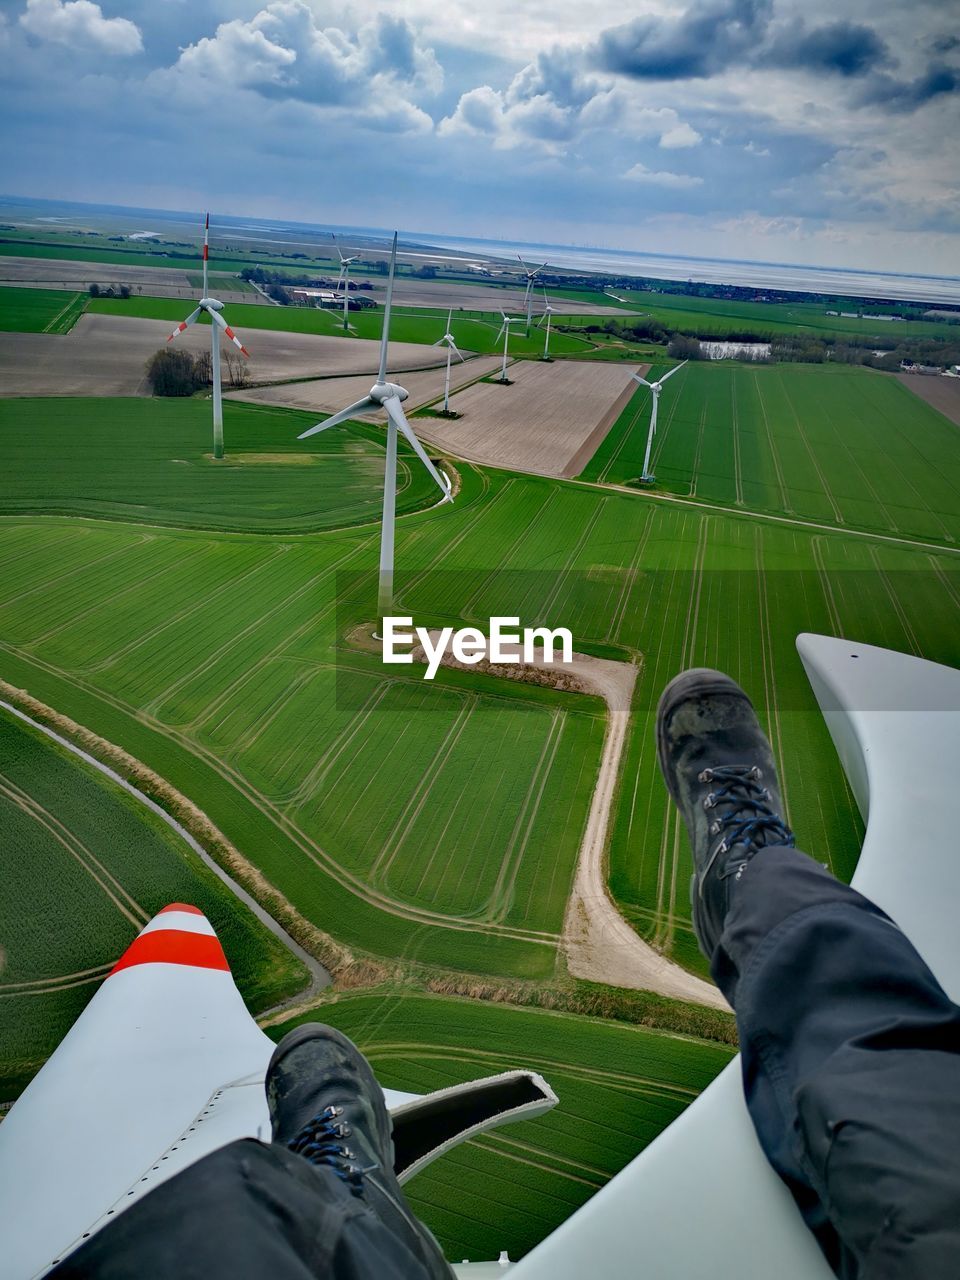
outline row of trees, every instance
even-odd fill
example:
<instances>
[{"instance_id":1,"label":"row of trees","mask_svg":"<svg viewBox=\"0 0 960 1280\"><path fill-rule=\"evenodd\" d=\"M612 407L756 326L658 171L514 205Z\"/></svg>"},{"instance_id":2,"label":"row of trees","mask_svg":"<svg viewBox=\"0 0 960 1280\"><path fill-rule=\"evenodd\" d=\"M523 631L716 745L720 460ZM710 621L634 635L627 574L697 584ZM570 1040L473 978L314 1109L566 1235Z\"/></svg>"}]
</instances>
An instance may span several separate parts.
<instances>
[{"instance_id":1,"label":"row of trees","mask_svg":"<svg viewBox=\"0 0 960 1280\"><path fill-rule=\"evenodd\" d=\"M209 352L201 352L195 355L181 348L167 347L156 352L147 363L146 375L154 395L164 397L187 397L204 388L212 385L212 360ZM249 384L249 374L244 358L232 352L225 352L222 357L229 385L237 390Z\"/></svg>"}]
</instances>

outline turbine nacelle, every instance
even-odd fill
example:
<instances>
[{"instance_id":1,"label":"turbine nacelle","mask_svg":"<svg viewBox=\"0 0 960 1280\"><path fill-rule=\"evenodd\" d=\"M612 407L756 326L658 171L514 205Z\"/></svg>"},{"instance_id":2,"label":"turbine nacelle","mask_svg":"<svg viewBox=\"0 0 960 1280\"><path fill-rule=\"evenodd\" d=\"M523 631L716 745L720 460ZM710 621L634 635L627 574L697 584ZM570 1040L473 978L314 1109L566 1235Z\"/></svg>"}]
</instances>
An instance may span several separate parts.
<instances>
[{"instance_id":1,"label":"turbine nacelle","mask_svg":"<svg viewBox=\"0 0 960 1280\"><path fill-rule=\"evenodd\" d=\"M391 382L378 382L370 389L369 399L381 405L389 399L396 398L402 402L408 399L409 393L406 389L399 385Z\"/></svg>"},{"instance_id":2,"label":"turbine nacelle","mask_svg":"<svg viewBox=\"0 0 960 1280\"><path fill-rule=\"evenodd\" d=\"M205 310L210 311L220 312L224 310L224 304L220 301L211 297L204 297L200 299L199 306Z\"/></svg>"}]
</instances>

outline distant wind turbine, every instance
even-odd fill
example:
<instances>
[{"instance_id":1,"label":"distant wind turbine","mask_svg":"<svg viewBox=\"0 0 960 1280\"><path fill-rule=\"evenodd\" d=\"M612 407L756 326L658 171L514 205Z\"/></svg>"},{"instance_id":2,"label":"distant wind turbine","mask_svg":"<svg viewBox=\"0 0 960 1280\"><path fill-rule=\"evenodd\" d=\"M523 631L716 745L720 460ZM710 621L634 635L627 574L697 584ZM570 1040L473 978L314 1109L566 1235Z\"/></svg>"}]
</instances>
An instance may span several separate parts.
<instances>
[{"instance_id":1,"label":"distant wind turbine","mask_svg":"<svg viewBox=\"0 0 960 1280\"><path fill-rule=\"evenodd\" d=\"M209 296L208 282L209 232L209 212L206 216L202 260L202 296L196 309L170 335L168 342L173 340L189 326L195 323L202 313L207 313L211 322L211 367L213 414L213 458L219 460L224 457L222 407L222 394L220 360L220 330L239 348L244 357L249 357L249 353L222 316L223 303Z\"/></svg>"},{"instance_id":2,"label":"distant wind turbine","mask_svg":"<svg viewBox=\"0 0 960 1280\"><path fill-rule=\"evenodd\" d=\"M649 466L653 439L656 433L658 406L663 383L686 364L686 359L666 373L658 380L651 383L637 374L631 375L638 383L651 389L652 395L652 409L641 479L647 482L655 481L655 476L649 473Z\"/></svg>"},{"instance_id":3,"label":"distant wind turbine","mask_svg":"<svg viewBox=\"0 0 960 1280\"><path fill-rule=\"evenodd\" d=\"M538 327L542 327L545 319L546 324L544 350L542 360L549 360L549 345L551 322L551 317L555 310L550 304L544 288L544 311L538 324Z\"/></svg>"},{"instance_id":4,"label":"distant wind turbine","mask_svg":"<svg viewBox=\"0 0 960 1280\"><path fill-rule=\"evenodd\" d=\"M438 346L447 345L447 356L444 389L443 413L449 413L449 397L451 374L451 362L452 356L455 352L460 361L464 363L464 358L457 347L451 331L452 307L449 311L444 335L432 345Z\"/></svg>"},{"instance_id":5,"label":"distant wind turbine","mask_svg":"<svg viewBox=\"0 0 960 1280\"><path fill-rule=\"evenodd\" d=\"M524 300L524 308L526 312L526 330L528 335L532 323L533 291L535 280L548 264L547 261L537 268L532 268L518 255L518 259L526 274L526 288Z\"/></svg>"},{"instance_id":6,"label":"distant wind turbine","mask_svg":"<svg viewBox=\"0 0 960 1280\"><path fill-rule=\"evenodd\" d=\"M337 289L343 288L344 297L343 326L344 330L349 330L348 316L349 304L349 282L348 278L350 265L359 260L360 255L345 256L340 249L335 233L331 233L338 253L340 264L340 272L338 280Z\"/></svg>"},{"instance_id":7,"label":"distant wind turbine","mask_svg":"<svg viewBox=\"0 0 960 1280\"><path fill-rule=\"evenodd\" d=\"M387 413L387 438L378 593L378 618L392 614L393 602L397 443L397 431L403 435L443 494L446 501L452 501L450 482L433 465L407 421L401 405L408 397L408 391L401 386L386 380L390 318L397 252L397 233L394 234L383 322L379 368L376 382L367 396L312 427L299 436L301 440L335 426L358 414L382 407Z\"/></svg>"},{"instance_id":8,"label":"distant wind turbine","mask_svg":"<svg viewBox=\"0 0 960 1280\"><path fill-rule=\"evenodd\" d=\"M495 341L499 341L502 336L503 340L503 356L500 382L507 382L506 372L507 366L507 360L510 325L523 323L523 317L507 317L505 313L501 312L503 323Z\"/></svg>"}]
</instances>

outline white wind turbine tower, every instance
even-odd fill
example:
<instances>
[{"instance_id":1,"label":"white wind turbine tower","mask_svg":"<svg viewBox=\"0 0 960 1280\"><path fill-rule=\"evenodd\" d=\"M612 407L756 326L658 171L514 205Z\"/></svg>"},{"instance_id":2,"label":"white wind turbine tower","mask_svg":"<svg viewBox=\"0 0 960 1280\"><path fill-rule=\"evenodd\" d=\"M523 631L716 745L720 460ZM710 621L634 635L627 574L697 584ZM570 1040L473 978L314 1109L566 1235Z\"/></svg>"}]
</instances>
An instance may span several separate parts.
<instances>
[{"instance_id":1,"label":"white wind turbine tower","mask_svg":"<svg viewBox=\"0 0 960 1280\"><path fill-rule=\"evenodd\" d=\"M546 361L550 359L549 354L549 345L551 322L551 317L555 310L551 305L544 289L544 311L540 321L538 323L538 327L542 327L546 320L546 324L544 350L541 358Z\"/></svg>"},{"instance_id":2,"label":"white wind turbine tower","mask_svg":"<svg viewBox=\"0 0 960 1280\"><path fill-rule=\"evenodd\" d=\"M379 366L377 380L367 396L304 432L298 438L303 439L338 425L359 413L382 407L387 413L387 439L378 592L378 616L380 620L392 613L393 601L394 549L396 493L397 432L402 434L448 501L452 501L450 482L433 465L411 428L401 407L409 392L401 386L386 380L390 317L397 251L397 232L393 239L389 277L384 313Z\"/></svg>"},{"instance_id":3,"label":"white wind turbine tower","mask_svg":"<svg viewBox=\"0 0 960 1280\"><path fill-rule=\"evenodd\" d=\"M448 313L445 333L433 346L447 345L447 356L444 389L443 413L449 413L449 397L451 373L451 364L452 356L455 352L461 362L464 362L464 358L457 347L451 331L452 307Z\"/></svg>"},{"instance_id":4,"label":"white wind turbine tower","mask_svg":"<svg viewBox=\"0 0 960 1280\"><path fill-rule=\"evenodd\" d=\"M501 312L503 323L495 341L499 341L502 336L503 340L503 355L500 381L506 384L507 380L506 373L510 325L523 323L523 317L507 317L505 313Z\"/></svg>"},{"instance_id":5,"label":"white wind turbine tower","mask_svg":"<svg viewBox=\"0 0 960 1280\"><path fill-rule=\"evenodd\" d=\"M220 357L220 330L239 348L244 357L249 357L249 353L222 316L223 303L209 296L208 281L208 262L209 212L206 216L202 260L202 296L196 309L180 324L168 338L169 343L189 326L195 323L204 312L209 316L211 324L211 367L213 414L213 458L219 460L224 457Z\"/></svg>"},{"instance_id":6,"label":"white wind turbine tower","mask_svg":"<svg viewBox=\"0 0 960 1280\"><path fill-rule=\"evenodd\" d=\"M686 364L685 360L666 373L658 380L651 383L637 374L631 375L638 383L651 389L652 395L652 409L641 479L647 482L652 482L656 477L648 472L653 439L656 433L658 406L663 383Z\"/></svg>"},{"instance_id":7,"label":"white wind turbine tower","mask_svg":"<svg viewBox=\"0 0 960 1280\"><path fill-rule=\"evenodd\" d=\"M341 251L335 234L331 233L337 250L340 262L340 272L338 280L337 289L343 288L344 296L343 325L344 330L349 330L348 316L349 306L349 269L352 264L359 260L360 255L346 256Z\"/></svg>"},{"instance_id":8,"label":"white wind turbine tower","mask_svg":"<svg viewBox=\"0 0 960 1280\"><path fill-rule=\"evenodd\" d=\"M518 259L525 271L527 280L524 301L524 309L526 313L526 330L528 334L532 321L533 295L534 284L538 276L546 267L549 263L545 262L540 266L532 269L518 254Z\"/></svg>"}]
</instances>

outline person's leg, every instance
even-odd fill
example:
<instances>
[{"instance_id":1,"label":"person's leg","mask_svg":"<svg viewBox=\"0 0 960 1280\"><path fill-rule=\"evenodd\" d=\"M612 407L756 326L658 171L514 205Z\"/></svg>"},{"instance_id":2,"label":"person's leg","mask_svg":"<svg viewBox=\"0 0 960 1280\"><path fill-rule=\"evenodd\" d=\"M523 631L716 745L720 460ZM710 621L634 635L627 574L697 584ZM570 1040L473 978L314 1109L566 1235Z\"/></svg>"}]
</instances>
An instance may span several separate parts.
<instances>
[{"instance_id":1,"label":"person's leg","mask_svg":"<svg viewBox=\"0 0 960 1280\"><path fill-rule=\"evenodd\" d=\"M50 1280L169 1280L313 1280L317 1277L357 1280L427 1280L431 1272L330 1167L317 1167L282 1146L244 1139L219 1149L160 1186L129 1208L54 1269Z\"/></svg>"},{"instance_id":2,"label":"person's leg","mask_svg":"<svg viewBox=\"0 0 960 1280\"><path fill-rule=\"evenodd\" d=\"M908 940L881 910L791 847L793 838L783 819L772 754L745 693L720 672L694 671L680 676L663 692L658 717L658 750L665 781L686 822L694 852L693 921L701 948L737 1016L747 1103L764 1152L788 1186L837 1275L873 1280L933 1280L960 1275L960 1010L950 1002Z\"/></svg>"},{"instance_id":3,"label":"person's leg","mask_svg":"<svg viewBox=\"0 0 960 1280\"><path fill-rule=\"evenodd\" d=\"M174 1276L208 1280L308 1280L318 1276L335 1280L451 1280L452 1274L434 1238L412 1213L393 1172L392 1126L380 1088L363 1056L349 1040L330 1027L307 1023L287 1035L272 1055L265 1081L274 1141L241 1140L218 1150L156 1188L86 1242L50 1274L58 1280L138 1280Z\"/></svg>"},{"instance_id":4,"label":"person's leg","mask_svg":"<svg viewBox=\"0 0 960 1280\"><path fill-rule=\"evenodd\" d=\"M767 848L732 886L726 924L713 954L712 973L736 1011L747 1104L767 1157L790 1188L837 1274L894 1280L952 1280L960 1274L960 1014L903 933L872 903L836 880L817 863L793 849Z\"/></svg>"}]
</instances>

